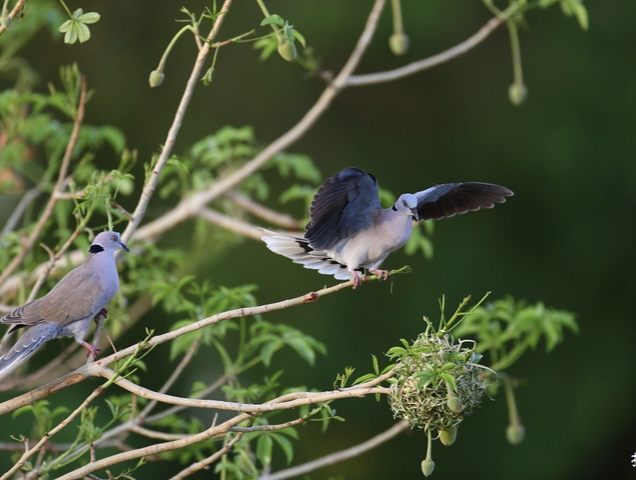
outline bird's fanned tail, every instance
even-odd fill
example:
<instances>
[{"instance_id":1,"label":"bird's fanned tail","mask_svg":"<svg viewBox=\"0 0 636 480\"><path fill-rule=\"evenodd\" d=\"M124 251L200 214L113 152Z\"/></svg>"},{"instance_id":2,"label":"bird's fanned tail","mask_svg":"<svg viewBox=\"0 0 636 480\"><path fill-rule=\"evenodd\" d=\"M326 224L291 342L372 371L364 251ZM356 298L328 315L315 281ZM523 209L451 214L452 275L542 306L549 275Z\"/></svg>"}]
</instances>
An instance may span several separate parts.
<instances>
[{"instance_id":1,"label":"bird's fanned tail","mask_svg":"<svg viewBox=\"0 0 636 480\"><path fill-rule=\"evenodd\" d=\"M306 268L317 270L322 274L332 275L339 280L349 280L351 277L346 266L328 257L322 252L314 250L310 245L307 239L295 237L274 232L265 229L261 229L265 234L262 239L271 251L291 259L294 263L301 264Z\"/></svg>"}]
</instances>

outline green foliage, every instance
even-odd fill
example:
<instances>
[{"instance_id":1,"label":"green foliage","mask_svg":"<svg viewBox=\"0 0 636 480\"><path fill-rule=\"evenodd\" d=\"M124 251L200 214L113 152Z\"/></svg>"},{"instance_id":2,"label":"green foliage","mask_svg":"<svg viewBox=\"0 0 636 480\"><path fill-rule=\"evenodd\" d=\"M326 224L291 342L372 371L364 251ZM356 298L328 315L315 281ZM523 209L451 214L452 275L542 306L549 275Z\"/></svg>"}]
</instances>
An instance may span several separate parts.
<instances>
[{"instance_id":1,"label":"green foliage","mask_svg":"<svg viewBox=\"0 0 636 480\"><path fill-rule=\"evenodd\" d=\"M62 406L58 406L52 409L50 407L50 403L46 400L41 400L15 410L13 414L13 419L26 413L31 413L35 421L35 426L37 430L37 436L41 437L50 431L56 420L69 412L68 408Z\"/></svg>"},{"instance_id":2,"label":"green foliage","mask_svg":"<svg viewBox=\"0 0 636 480\"><path fill-rule=\"evenodd\" d=\"M478 308L459 325L453 332L458 337L472 336L476 338L477 344L476 351L480 353L488 353L490 357L490 367L497 371L507 369L524 354L528 348L535 349L542 337L545 339L547 352L551 351L557 344L563 341L565 328L578 333L578 326L572 313L545 307L541 302L534 305L528 305L522 301L515 301L511 296Z\"/></svg>"},{"instance_id":3,"label":"green foliage","mask_svg":"<svg viewBox=\"0 0 636 480\"><path fill-rule=\"evenodd\" d=\"M311 336L303 334L300 330L284 325L279 324L275 325L265 321L261 321L253 324L250 329L251 338L246 345L246 351L249 356L258 352L265 366L269 366L274 353L285 346L289 346L304 360L313 367L315 360L316 352L326 355L326 347Z\"/></svg>"},{"instance_id":4,"label":"green foliage","mask_svg":"<svg viewBox=\"0 0 636 480\"><path fill-rule=\"evenodd\" d=\"M54 3L37 3L22 20L11 25L11 36L0 36L0 75L17 77L15 88L0 92L0 193L21 197L32 188L41 194L59 195L39 235L55 247L49 249L54 255L73 234L80 233L72 245L85 251L90 241L82 231L97 224L121 227L130 217L118 200L135 192L136 183L152 179L160 158L159 154L144 164L144 178L134 178L136 153L126 150L126 137L116 127L81 125L62 190L53 192L79 109L82 76L76 64L60 69L61 89L50 85L46 94L33 91L36 74L15 57L16 52L45 25L55 25L68 44L87 41L91 34L88 26L100 20L97 12L67 11L69 19L62 23ZM171 331L184 330L170 343L169 361L161 358L167 380L161 391L169 391L190 360L204 349L206 363L220 358L218 378L210 379L194 371L189 398L205 398L211 394L239 404L268 402L282 395L311 390L311 386L286 386L277 353L286 350L313 367L319 354L326 355L326 345L294 327L263 320L248 309L257 306L256 285L225 286L199 279L196 269L200 261L184 241L172 249L159 246L155 237L135 245L141 254L128 256L122 269L121 296L109 306L108 332L116 340L134 317L136 308L174 317ZM435 466L430 456L431 430L436 428L442 443L453 444L459 422L478 404L486 384L495 381L496 374L478 363L487 352L493 369L505 369L545 338L547 352L563 340L565 329L578 330L572 314L505 299L464 312L467 298L449 319L445 319L442 299L440 324L436 330L427 319L425 331L413 343L405 340L387 351L391 363L381 369L377 358L372 354L372 371L353 380L353 386L387 376L394 415L428 431L429 448L422 469L427 476ZM60 455L44 450L37 462L27 461L23 470L35 470L41 478L66 466L87 464L104 444L110 446L126 433L137 443L197 435L209 428L209 423L183 413L179 406L152 411L157 403L114 388L103 402L87 402L73 424L75 438ZM258 477L281 452L288 464L292 462L300 424L320 421L324 432L332 420L343 421L330 401L322 401L292 409L257 412L222 435L160 454L159 458L189 464L206 459L242 435L213 467L225 480ZM236 173L263 151L251 126L224 127L170 158L155 189L166 205L182 201ZM271 178L284 178L289 185L277 198L282 204L301 199L307 211L322 176L308 155L279 152L258 172L243 180L234 190L254 202L269 199ZM276 50L285 60L296 61L312 72L318 71L318 63L302 34L278 14L270 15L259 0L265 19L259 24L273 32L255 40L250 38L254 30L208 45L215 50L212 62L202 79L206 85L212 81L222 45L253 41L263 61ZM32 201L15 225L0 236L0 272L23 252L24 241L41 217L44 207ZM484 2L505 18L512 32L524 22L523 13L532 6L547 7L558 1L565 15L574 15L583 29L588 27L587 11L579 0L512 1L501 13L490 0ZM133 353L110 366L117 374L98 388L109 389L121 377L139 384L148 370L157 370L155 357L145 358L153 332L149 331ZM175 34L150 79L151 87L162 83L168 53L182 34L191 33L200 47L206 40L200 33L203 22L215 21L222 12L207 9L198 17L183 8L186 25ZM42 438L69 413L68 407L51 407L46 399L15 411L14 418L31 412L33 427L29 437ZM26 300L29 288L28 274L50 258L47 250L34 248L26 254L17 292L1 300ZM420 222L405 249L408 255L421 250L426 258L431 258L433 222ZM210 226L198 218L192 237L205 246L209 256L229 253L229 241L211 241ZM233 218L245 220L250 210L231 200L229 193L208 206ZM524 434L513 399L507 402L512 412L507 437L517 444ZM105 148L121 157L117 169L97 169L95 159ZM334 381L334 390L347 389L356 369L346 366ZM390 41L395 53L405 54L409 40L399 27ZM524 85L515 79L513 98L519 104L525 97ZM145 461L117 473L106 472L109 478L126 478ZM392 204L396 197L382 188L379 195L383 204ZM500 373L508 399L515 381ZM56 270L43 286L50 288L60 277ZM216 315L215 323L203 327L199 322ZM137 427L156 429L146 438ZM464 334L476 337L476 341L455 340ZM27 444L26 433L19 432L17 439ZM378 401L387 388L376 389ZM296 42L304 48L298 53Z\"/></svg>"},{"instance_id":5,"label":"green foliage","mask_svg":"<svg viewBox=\"0 0 636 480\"><path fill-rule=\"evenodd\" d=\"M73 44L77 41L83 43L90 39L90 30L88 25L96 23L100 19L100 15L98 13L94 12L83 13L83 9L78 8L70 15L70 19L66 21L59 27L59 31L64 34L64 42L68 44ZM65 8L67 6L62 2Z\"/></svg>"}]
</instances>

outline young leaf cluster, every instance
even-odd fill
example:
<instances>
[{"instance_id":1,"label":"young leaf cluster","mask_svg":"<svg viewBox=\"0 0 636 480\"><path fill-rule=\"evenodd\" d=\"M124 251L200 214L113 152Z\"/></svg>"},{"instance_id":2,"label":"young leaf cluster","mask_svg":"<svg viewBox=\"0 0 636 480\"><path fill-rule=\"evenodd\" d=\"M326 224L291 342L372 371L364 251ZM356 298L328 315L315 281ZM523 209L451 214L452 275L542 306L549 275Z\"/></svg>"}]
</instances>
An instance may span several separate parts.
<instances>
[{"instance_id":1,"label":"young leaf cluster","mask_svg":"<svg viewBox=\"0 0 636 480\"><path fill-rule=\"evenodd\" d=\"M516 301L511 297L507 297L477 308L458 325L453 333L459 337L469 336L475 338L477 342L476 352L481 353L489 353L489 366L496 371L507 369L524 354L527 350L536 348L542 338L545 339L545 346L547 353L564 339L564 330L570 330L576 333L578 329L574 314L566 311L549 308L540 302L534 305L529 305L522 301Z\"/></svg>"}]
</instances>

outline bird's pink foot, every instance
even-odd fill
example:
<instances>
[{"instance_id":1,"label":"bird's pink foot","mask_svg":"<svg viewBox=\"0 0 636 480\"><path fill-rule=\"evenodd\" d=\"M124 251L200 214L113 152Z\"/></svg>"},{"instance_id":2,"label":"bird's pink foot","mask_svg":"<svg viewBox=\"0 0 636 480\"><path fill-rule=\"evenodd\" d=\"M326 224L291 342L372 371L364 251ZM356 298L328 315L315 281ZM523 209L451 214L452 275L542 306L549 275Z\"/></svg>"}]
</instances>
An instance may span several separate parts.
<instances>
[{"instance_id":1,"label":"bird's pink foot","mask_svg":"<svg viewBox=\"0 0 636 480\"><path fill-rule=\"evenodd\" d=\"M352 287L354 290L358 288L362 283L362 278L354 271L350 271L350 273L352 277L353 283L353 287Z\"/></svg>"},{"instance_id":2,"label":"bird's pink foot","mask_svg":"<svg viewBox=\"0 0 636 480\"><path fill-rule=\"evenodd\" d=\"M378 275L380 281L381 280L387 280L389 276L389 271L387 270L370 270L370 274L371 273L374 275Z\"/></svg>"},{"instance_id":3,"label":"bird's pink foot","mask_svg":"<svg viewBox=\"0 0 636 480\"><path fill-rule=\"evenodd\" d=\"M95 347L87 342L83 341L81 345L88 350L87 357L92 354L94 359L97 360L99 353L101 349L97 347Z\"/></svg>"}]
</instances>

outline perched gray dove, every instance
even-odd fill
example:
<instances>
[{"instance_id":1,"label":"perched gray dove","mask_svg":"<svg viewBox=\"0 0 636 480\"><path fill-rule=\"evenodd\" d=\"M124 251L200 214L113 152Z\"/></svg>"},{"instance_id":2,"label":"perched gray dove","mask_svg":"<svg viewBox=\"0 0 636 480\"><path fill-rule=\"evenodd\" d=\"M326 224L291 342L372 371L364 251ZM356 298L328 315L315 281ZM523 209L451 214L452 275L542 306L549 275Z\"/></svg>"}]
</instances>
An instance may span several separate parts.
<instances>
[{"instance_id":1,"label":"perched gray dove","mask_svg":"<svg viewBox=\"0 0 636 480\"><path fill-rule=\"evenodd\" d=\"M89 350L96 359L99 351L84 340L92 319L100 313L106 314L105 307L118 291L119 283L114 254L119 249L130 251L122 241L119 233L110 231L98 233L88 251L88 255L83 264L69 272L49 293L14 310L0 319L0 323L10 324L9 333L24 327L25 331L8 352L0 358L0 375L17 368L19 361L28 356L48 340L65 336L73 336L77 342Z\"/></svg>"},{"instance_id":2,"label":"perched gray dove","mask_svg":"<svg viewBox=\"0 0 636 480\"><path fill-rule=\"evenodd\" d=\"M505 197L513 195L512 191L505 187L492 184L474 182L441 184L413 194L407 193L401 195L392 207L383 210L379 201L377 180L373 175L357 168L351 167L343 170L326 181L315 195L310 208L310 221L306 227L304 239L264 230L263 239L271 251L287 257L309 269L315 269L324 274L331 275L340 280L353 280L355 290L362 282L360 275L364 275L365 269L385 280L388 276L388 270L377 270L389 254L405 245L411 236L414 221L433 219L437 220L470 211L493 207L495 203L505 203Z\"/></svg>"}]
</instances>

